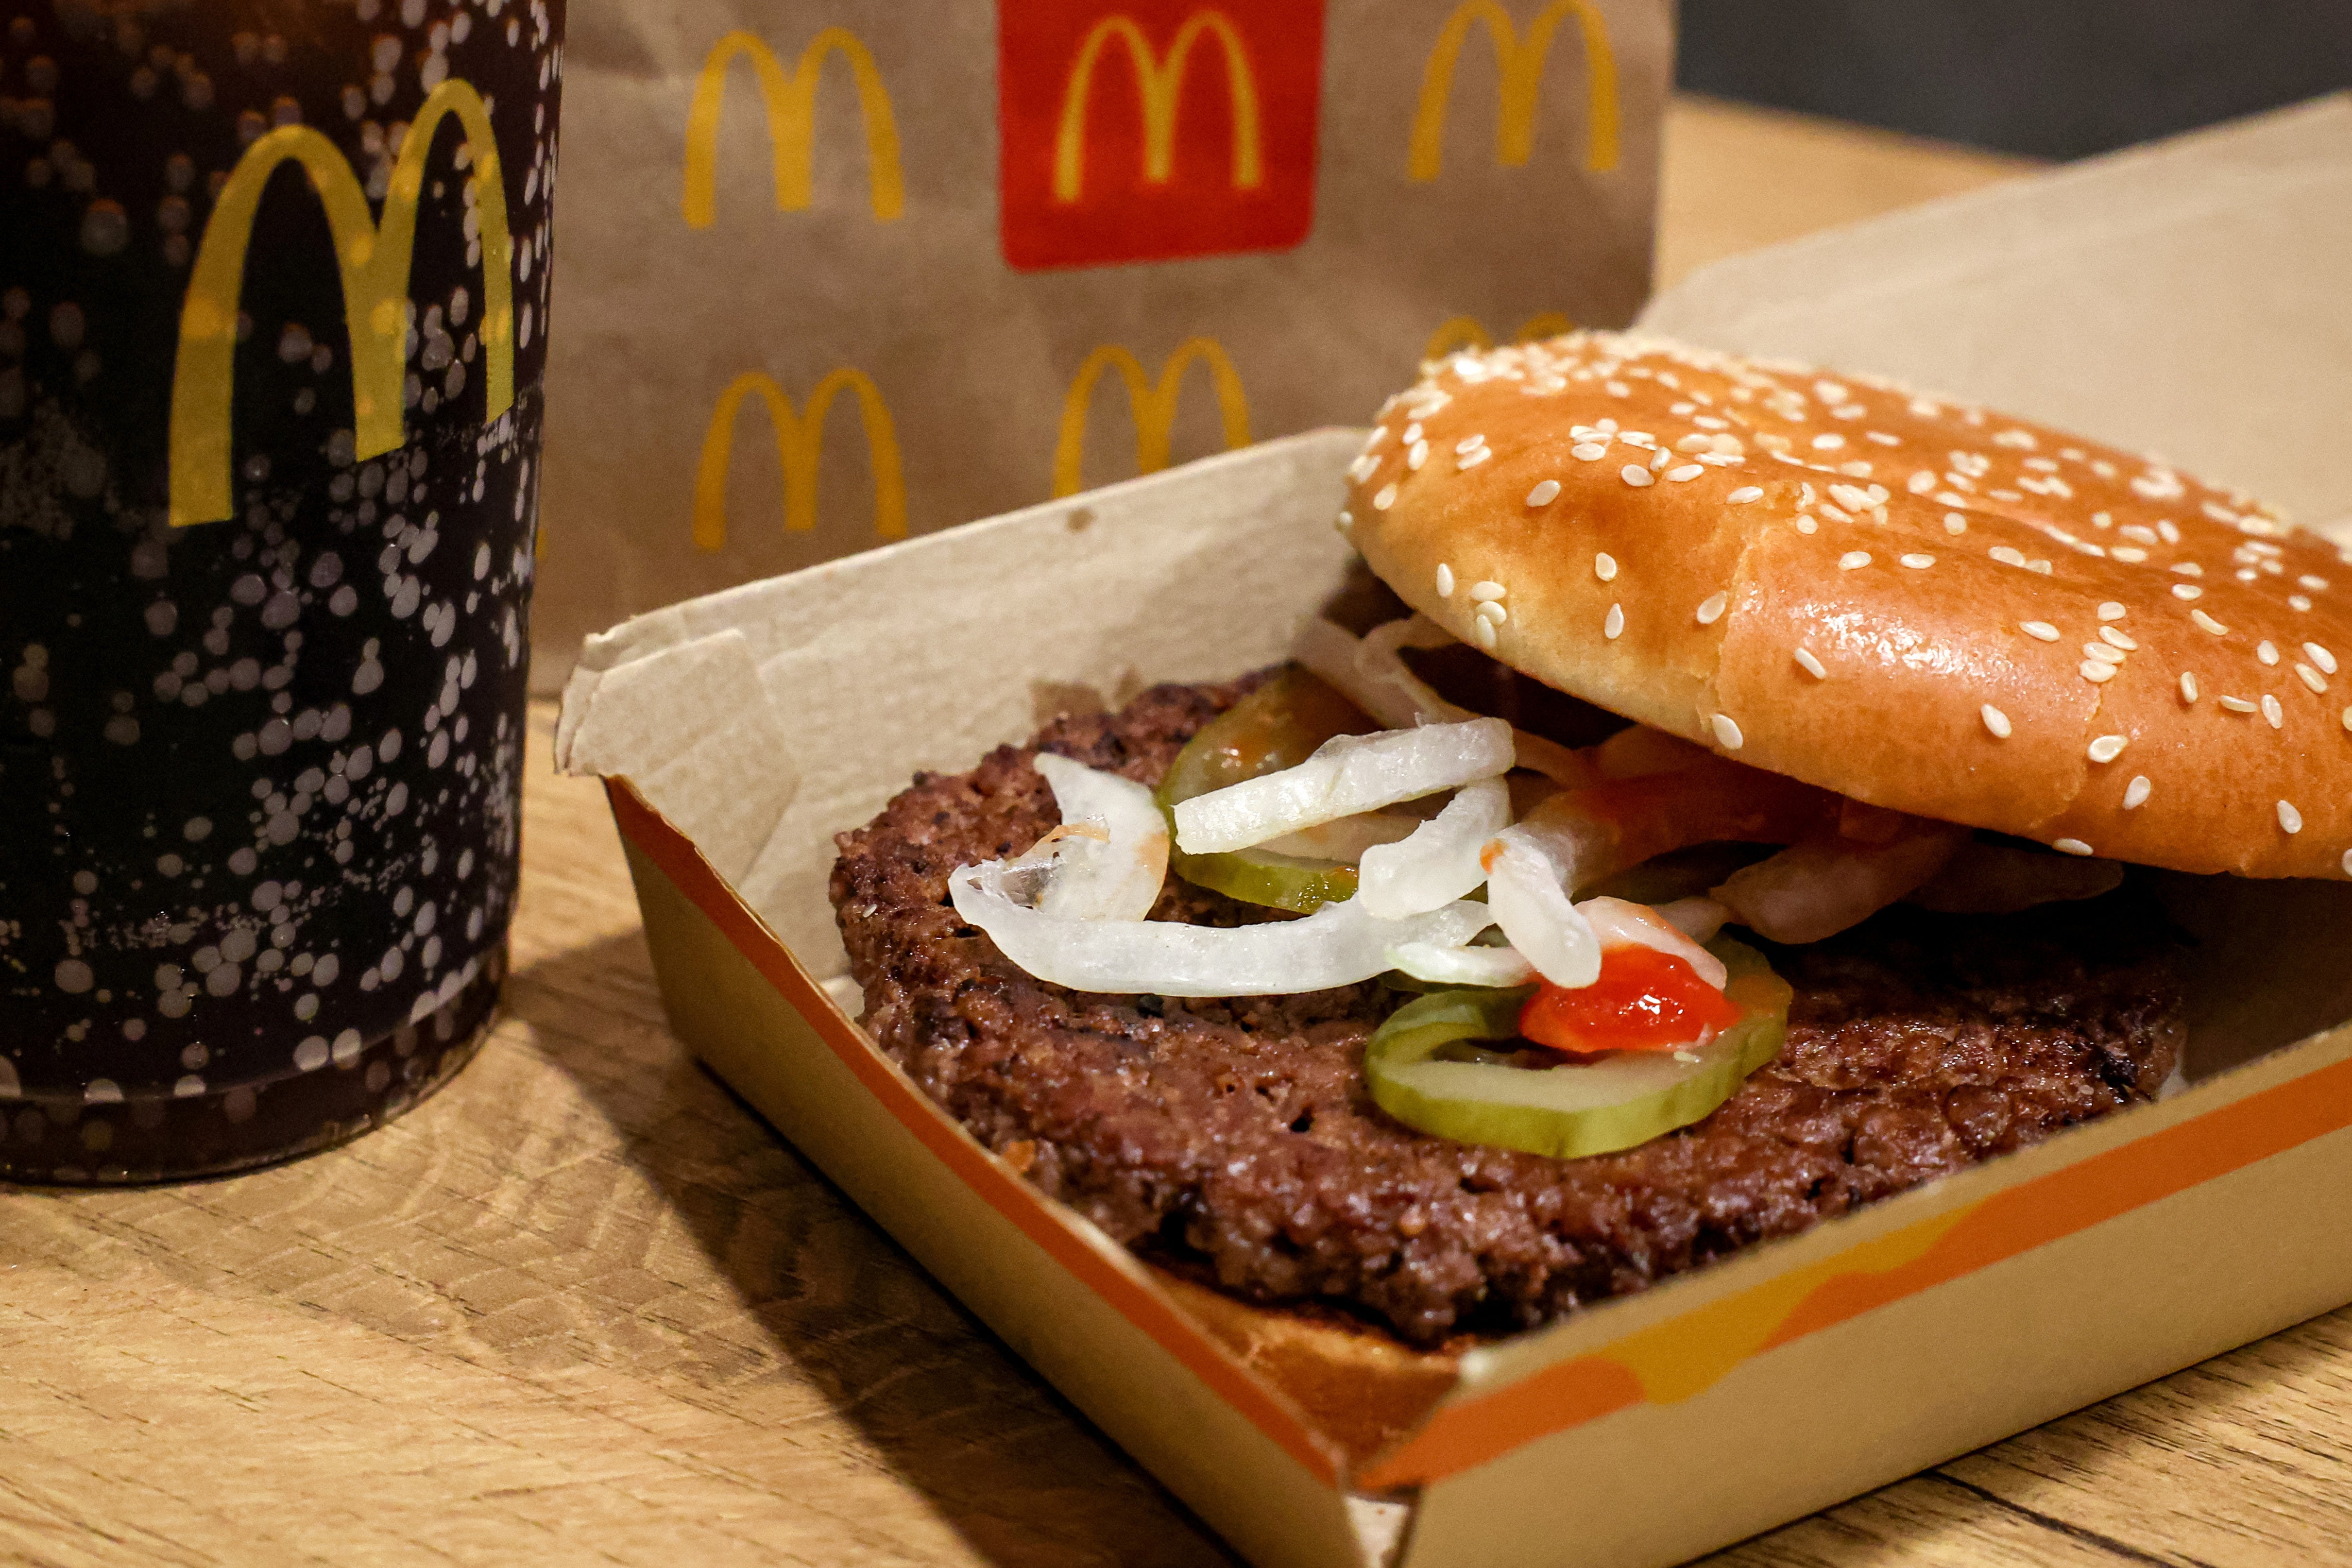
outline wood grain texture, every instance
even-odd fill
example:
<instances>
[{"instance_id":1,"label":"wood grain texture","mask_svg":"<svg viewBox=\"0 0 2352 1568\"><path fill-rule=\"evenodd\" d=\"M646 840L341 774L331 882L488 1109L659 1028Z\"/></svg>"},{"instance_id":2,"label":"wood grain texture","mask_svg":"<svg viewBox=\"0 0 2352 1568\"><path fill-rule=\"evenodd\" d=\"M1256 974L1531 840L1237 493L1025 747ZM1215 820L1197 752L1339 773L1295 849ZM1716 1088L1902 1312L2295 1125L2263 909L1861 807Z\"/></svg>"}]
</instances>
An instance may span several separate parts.
<instances>
[{"instance_id":1,"label":"wood grain texture","mask_svg":"<svg viewBox=\"0 0 2352 1568\"><path fill-rule=\"evenodd\" d=\"M0 1190L0 1562L29 1564L562 1563L1194 1567L1234 1561L1156 1486L1007 1353L667 1037L601 789L549 775L550 707L536 709L527 795L524 888L504 1017L476 1064L409 1117L341 1151L233 1179L127 1193ZM2352 1311L2339 1312L1728 1551L1713 1561L1743 1568L2352 1563ZM1805 125L1704 105L1678 111L1669 142L1667 266L1832 220L1996 174L1989 161ZM1841 146L1885 173L1804 208L1803 181L1742 239L1736 210L1689 217L1690 182L1797 157L1831 158Z\"/></svg>"}]
</instances>

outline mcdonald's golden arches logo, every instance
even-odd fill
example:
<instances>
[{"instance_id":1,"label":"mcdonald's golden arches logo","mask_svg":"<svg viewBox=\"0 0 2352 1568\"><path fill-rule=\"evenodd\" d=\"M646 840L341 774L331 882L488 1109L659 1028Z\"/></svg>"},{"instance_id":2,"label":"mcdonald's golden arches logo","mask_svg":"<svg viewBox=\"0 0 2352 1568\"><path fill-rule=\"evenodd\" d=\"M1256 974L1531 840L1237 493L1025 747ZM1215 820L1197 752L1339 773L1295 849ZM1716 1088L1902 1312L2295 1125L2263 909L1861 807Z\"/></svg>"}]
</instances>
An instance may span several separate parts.
<instances>
[{"instance_id":1,"label":"mcdonald's golden arches logo","mask_svg":"<svg viewBox=\"0 0 2352 1568\"><path fill-rule=\"evenodd\" d=\"M1411 132L1407 175L1418 183L1435 180L1441 171L1445 124L1458 58L1473 26L1483 25L1493 45L1500 72L1496 154L1498 167L1521 167L1530 161L1545 68L1556 31L1562 20L1573 16L1581 35L1587 82L1587 140L1585 167L1595 173L1614 169L1619 162L1620 117L1615 61L1603 16L1594 0L1549 0L1522 36L1499 0L1463 0L1442 28L1427 58Z\"/></svg>"},{"instance_id":2,"label":"mcdonald's golden arches logo","mask_svg":"<svg viewBox=\"0 0 2352 1568\"><path fill-rule=\"evenodd\" d=\"M1094 348L1074 376L1066 395L1054 460L1054 495L1067 496L1084 489L1083 460L1087 416L1097 383L1105 371L1116 370L1124 384L1136 431L1138 473L1146 474L1166 468L1170 459L1173 426L1186 371L1196 362L1203 363L1210 374L1227 450L1250 443L1248 405L1242 381L1224 351L1213 338L1197 336L1185 340L1166 361L1156 381L1150 378L1135 354L1124 345L1109 342Z\"/></svg>"},{"instance_id":3,"label":"mcdonald's golden arches logo","mask_svg":"<svg viewBox=\"0 0 2352 1568\"><path fill-rule=\"evenodd\" d=\"M826 416L838 395L846 390L855 395L867 445L874 492L876 534L885 541L907 537L907 508L899 445L887 405L872 379L856 368L837 367L824 376L807 398L804 412L798 412L773 377L758 370L739 374L719 395L701 445L694 489L692 534L696 546L713 552L723 548L727 538L727 487L738 415L744 400L756 394L769 415L782 473L783 525L786 531L805 532L816 528L819 477Z\"/></svg>"},{"instance_id":4,"label":"mcdonald's golden arches logo","mask_svg":"<svg viewBox=\"0 0 2352 1568\"><path fill-rule=\"evenodd\" d=\"M803 49L789 75L764 40L742 29L727 32L711 48L697 79L688 119L681 208L690 228L708 228L715 222L717 140L729 68L740 56L751 61L771 137L775 207L780 212L805 211L812 205L815 100L825 60L838 52L849 66L861 110L867 156L871 209L877 222L894 222L903 216L905 196L898 135L890 99L870 50L849 30L835 26L819 32Z\"/></svg>"},{"instance_id":5,"label":"mcdonald's golden arches logo","mask_svg":"<svg viewBox=\"0 0 2352 1568\"><path fill-rule=\"evenodd\" d=\"M1481 351L1493 347L1494 339L1475 316L1458 315L1445 321L1425 340L1421 357L1424 360L1435 360L1465 349ZM1563 313L1553 311L1534 314L1521 323L1514 335L1514 342L1528 342L1559 335L1574 330L1574 322Z\"/></svg>"},{"instance_id":6,"label":"mcdonald's golden arches logo","mask_svg":"<svg viewBox=\"0 0 2352 1568\"><path fill-rule=\"evenodd\" d=\"M1286 247L1304 239L1311 222L1320 72L1323 0L1261 0L1223 7L1176 0L999 0L998 57L1001 239L1007 262L1021 270Z\"/></svg>"},{"instance_id":7,"label":"mcdonald's golden arches logo","mask_svg":"<svg viewBox=\"0 0 2352 1568\"><path fill-rule=\"evenodd\" d=\"M181 311L169 426L168 517L175 528L234 516L231 435L234 353L245 264L262 194L276 168L291 160L302 167L325 212L339 268L349 338L356 458L375 458L403 446L408 286L425 161L442 119L455 114L464 133L477 190L485 308L479 331L485 358L486 418L495 419L513 405L512 244L500 163L485 102L467 81L450 77L435 87L417 110L390 175L380 224L372 217L365 190L341 151L321 132L299 123L271 130L248 145L222 186L204 231Z\"/></svg>"}]
</instances>

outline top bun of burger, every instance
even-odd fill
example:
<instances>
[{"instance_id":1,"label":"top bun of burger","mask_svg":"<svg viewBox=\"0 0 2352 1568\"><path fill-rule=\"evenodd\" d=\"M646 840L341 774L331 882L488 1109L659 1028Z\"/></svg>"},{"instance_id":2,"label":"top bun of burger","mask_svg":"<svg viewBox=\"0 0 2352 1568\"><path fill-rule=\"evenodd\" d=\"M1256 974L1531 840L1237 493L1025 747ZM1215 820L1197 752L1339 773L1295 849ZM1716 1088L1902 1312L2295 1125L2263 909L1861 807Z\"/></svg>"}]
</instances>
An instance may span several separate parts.
<instances>
[{"instance_id":1,"label":"top bun of burger","mask_svg":"<svg viewBox=\"0 0 2352 1568\"><path fill-rule=\"evenodd\" d=\"M2352 877L2352 560L2242 494L2042 426L1859 376L1751 362L1624 335L1582 333L1437 362L1388 405L1355 468L1346 525L1369 563L1408 603L1459 637L1551 686L1745 762L1888 808L2036 839L2063 849L2194 872Z\"/></svg>"}]
</instances>

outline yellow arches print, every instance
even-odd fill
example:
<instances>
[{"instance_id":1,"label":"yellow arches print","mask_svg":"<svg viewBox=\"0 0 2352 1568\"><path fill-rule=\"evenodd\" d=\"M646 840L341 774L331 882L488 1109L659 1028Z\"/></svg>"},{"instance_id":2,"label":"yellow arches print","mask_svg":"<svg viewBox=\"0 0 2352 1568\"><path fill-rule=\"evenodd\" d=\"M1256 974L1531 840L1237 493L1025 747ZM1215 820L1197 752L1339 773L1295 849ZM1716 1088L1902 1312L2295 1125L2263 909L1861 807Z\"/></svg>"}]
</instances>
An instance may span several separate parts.
<instances>
[{"instance_id":1,"label":"yellow arches print","mask_svg":"<svg viewBox=\"0 0 2352 1568\"><path fill-rule=\"evenodd\" d=\"M892 417L878 389L867 375L855 368L838 367L826 374L808 397L804 413L798 413L773 377L758 370L739 374L720 394L704 437L697 467L691 531L697 547L712 552L723 548L727 538L726 491L738 413L745 398L756 393L769 414L782 471L783 525L788 532L806 532L816 528L820 467L825 417L835 398L845 389L855 394L867 442L875 500L875 529L878 537L889 541L907 537L907 509L900 451Z\"/></svg>"},{"instance_id":2,"label":"yellow arches print","mask_svg":"<svg viewBox=\"0 0 2352 1568\"><path fill-rule=\"evenodd\" d=\"M1423 343L1421 358L1433 361L1465 349L1482 351L1493 347L1493 338L1475 316L1459 315L1444 321ZM1535 314L1520 323L1513 341L1527 343L1574 331L1574 322L1562 312L1552 311Z\"/></svg>"},{"instance_id":3,"label":"yellow arches print","mask_svg":"<svg viewBox=\"0 0 2352 1568\"><path fill-rule=\"evenodd\" d=\"M1136 430L1138 473L1148 474L1164 468L1169 463L1173 424L1185 371L1196 361L1205 363L1211 375L1227 450L1245 447L1251 440L1247 402L1241 379L1223 348L1212 338L1197 336L1185 340L1166 361L1156 382L1150 381L1135 354L1121 343L1100 344L1086 358L1066 394L1053 467L1054 496L1067 496L1083 489L1083 457L1087 416L1096 385L1106 370L1115 369L1124 382Z\"/></svg>"},{"instance_id":4,"label":"yellow arches print","mask_svg":"<svg viewBox=\"0 0 2352 1568\"><path fill-rule=\"evenodd\" d=\"M437 84L418 108L391 174L380 226L372 218L365 193L346 158L323 133L304 125L279 126L247 147L222 186L204 231L182 309L170 414L168 517L174 528L226 519L234 515L231 433L234 353L244 268L259 201L272 174L286 161L299 163L324 209L336 255L349 337L357 458L375 458L403 446L408 283L425 163L442 119L454 113L464 132L478 195L485 309L479 330L486 363L486 417L494 420L512 406L514 341L510 237L500 163L487 108L472 86L455 77Z\"/></svg>"},{"instance_id":5,"label":"yellow arches print","mask_svg":"<svg viewBox=\"0 0 2352 1568\"><path fill-rule=\"evenodd\" d=\"M1237 189L1257 189L1264 178L1259 94L1244 46L1229 18L1213 9L1192 13L1179 29L1164 58L1156 56L1139 25L1125 15L1112 15L1097 23L1084 38L1065 87L1056 132L1053 183L1054 200L1066 205L1076 203L1082 192L1086 116L1096 64L1106 47L1115 40L1126 47L1139 87L1145 139L1144 178L1147 184L1167 184L1172 177L1177 112L1190 55L1203 37L1213 37L1223 50L1232 117L1232 185Z\"/></svg>"},{"instance_id":6,"label":"yellow arches print","mask_svg":"<svg viewBox=\"0 0 2352 1568\"><path fill-rule=\"evenodd\" d=\"M780 212L803 211L812 206L815 95L827 56L838 51L849 63L863 119L872 212L877 222L892 222L903 216L905 199L898 135L890 100L869 49L848 29L833 26L819 32L803 50L789 76L767 44L748 30L730 30L712 47L697 78L688 118L681 208L686 224L693 229L708 228L715 222L717 138L729 68L739 56L751 58L767 120L772 143L775 207Z\"/></svg>"},{"instance_id":7,"label":"yellow arches print","mask_svg":"<svg viewBox=\"0 0 2352 1568\"><path fill-rule=\"evenodd\" d=\"M1520 167L1528 163L1533 148L1535 119L1548 53L1560 21L1572 15L1579 26L1584 47L1588 89L1587 170L1597 173L1615 168L1619 161L1620 116L1615 63L1604 20L1594 0L1550 0L1520 37L1509 15L1496 0L1465 0L1452 14L1428 55L1411 134L1407 175L1415 182L1433 181L1440 174L1446 115L1458 57L1473 26L1483 23L1494 46L1500 71L1496 159L1498 167Z\"/></svg>"}]
</instances>

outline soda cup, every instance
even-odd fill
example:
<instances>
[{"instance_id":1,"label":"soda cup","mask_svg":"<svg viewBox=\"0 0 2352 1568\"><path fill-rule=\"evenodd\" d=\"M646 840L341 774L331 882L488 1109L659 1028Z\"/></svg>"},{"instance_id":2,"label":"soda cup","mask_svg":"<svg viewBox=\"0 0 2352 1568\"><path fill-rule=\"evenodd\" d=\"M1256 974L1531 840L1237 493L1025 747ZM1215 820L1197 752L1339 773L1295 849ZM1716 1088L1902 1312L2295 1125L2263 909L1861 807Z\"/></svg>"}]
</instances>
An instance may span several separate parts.
<instances>
[{"instance_id":1,"label":"soda cup","mask_svg":"<svg viewBox=\"0 0 2352 1568\"><path fill-rule=\"evenodd\" d=\"M0 26L0 1177L61 1183L141 1181L235 1170L335 1143L402 1112L468 1059L492 1016L516 889L562 0L209 0L204 5L52 0Z\"/></svg>"}]
</instances>

